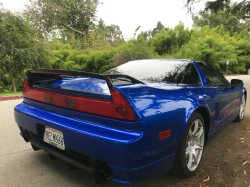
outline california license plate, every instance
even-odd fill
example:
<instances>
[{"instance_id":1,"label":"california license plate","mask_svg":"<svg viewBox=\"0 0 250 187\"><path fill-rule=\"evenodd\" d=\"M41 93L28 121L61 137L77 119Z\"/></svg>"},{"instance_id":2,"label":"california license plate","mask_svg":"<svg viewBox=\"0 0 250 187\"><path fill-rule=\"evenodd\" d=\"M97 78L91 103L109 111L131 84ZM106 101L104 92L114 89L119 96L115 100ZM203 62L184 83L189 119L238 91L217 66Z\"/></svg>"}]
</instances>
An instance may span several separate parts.
<instances>
[{"instance_id":1,"label":"california license plate","mask_svg":"<svg viewBox=\"0 0 250 187\"><path fill-rule=\"evenodd\" d=\"M44 142L48 143L60 149L65 150L64 139L63 134L62 132L52 128L48 127L45 128L44 137Z\"/></svg>"}]
</instances>

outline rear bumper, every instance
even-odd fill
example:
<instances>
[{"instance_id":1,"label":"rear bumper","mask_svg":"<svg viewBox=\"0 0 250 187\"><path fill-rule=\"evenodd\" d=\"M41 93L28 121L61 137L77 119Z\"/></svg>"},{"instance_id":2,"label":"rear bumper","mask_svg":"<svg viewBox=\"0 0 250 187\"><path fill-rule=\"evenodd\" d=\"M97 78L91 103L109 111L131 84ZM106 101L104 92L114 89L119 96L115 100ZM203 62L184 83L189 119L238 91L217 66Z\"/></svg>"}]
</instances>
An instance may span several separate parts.
<instances>
[{"instance_id":1,"label":"rear bumper","mask_svg":"<svg viewBox=\"0 0 250 187\"><path fill-rule=\"evenodd\" d=\"M36 135L42 140L45 125L63 132L65 145L69 149L74 151L102 161L108 164L114 175L113 181L125 183L133 183L160 173L166 172L171 169L175 155L170 156L161 160L155 161L155 162L151 160L151 153L149 137L147 131L146 122L140 122L142 131L121 130L121 129L110 127L87 121L81 120L57 113L53 112L34 106L25 103L21 103L15 107L15 119L21 131L26 130ZM46 149L46 142L44 147L40 149ZM119 121L116 120L118 124L116 125L119 126ZM68 162L66 158L62 160ZM67 111L65 108L65 112L67 115Z\"/></svg>"}]
</instances>

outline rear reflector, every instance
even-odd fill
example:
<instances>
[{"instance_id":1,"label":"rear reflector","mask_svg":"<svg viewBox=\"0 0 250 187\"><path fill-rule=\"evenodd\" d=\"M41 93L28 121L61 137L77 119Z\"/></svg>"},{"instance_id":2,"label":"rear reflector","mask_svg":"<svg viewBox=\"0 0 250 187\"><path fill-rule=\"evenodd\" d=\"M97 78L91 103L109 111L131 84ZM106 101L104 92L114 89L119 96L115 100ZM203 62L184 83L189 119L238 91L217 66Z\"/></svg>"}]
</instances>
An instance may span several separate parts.
<instances>
[{"instance_id":1,"label":"rear reflector","mask_svg":"<svg viewBox=\"0 0 250 187\"><path fill-rule=\"evenodd\" d=\"M122 117L127 117L129 114L128 110L124 107L120 106L119 105L116 109L117 116L118 115Z\"/></svg>"},{"instance_id":2,"label":"rear reflector","mask_svg":"<svg viewBox=\"0 0 250 187\"><path fill-rule=\"evenodd\" d=\"M67 107L71 109L76 109L75 100L74 98L67 97Z\"/></svg>"},{"instance_id":3,"label":"rear reflector","mask_svg":"<svg viewBox=\"0 0 250 187\"><path fill-rule=\"evenodd\" d=\"M50 94L46 94L45 92L44 97L46 103L51 103L50 96Z\"/></svg>"},{"instance_id":4,"label":"rear reflector","mask_svg":"<svg viewBox=\"0 0 250 187\"><path fill-rule=\"evenodd\" d=\"M168 137L171 135L171 130L167 130L165 131L164 131L160 133L159 134L159 138L160 140Z\"/></svg>"},{"instance_id":5,"label":"rear reflector","mask_svg":"<svg viewBox=\"0 0 250 187\"><path fill-rule=\"evenodd\" d=\"M110 91L112 97L112 101L108 100L101 100L93 98L89 98L78 96L69 95L50 92L31 88L29 88L27 79L24 83L23 94L25 97L31 99L50 104L83 112L96 115L101 116L128 121L135 121L136 119L133 111L129 103L119 91L114 89Z\"/></svg>"}]
</instances>

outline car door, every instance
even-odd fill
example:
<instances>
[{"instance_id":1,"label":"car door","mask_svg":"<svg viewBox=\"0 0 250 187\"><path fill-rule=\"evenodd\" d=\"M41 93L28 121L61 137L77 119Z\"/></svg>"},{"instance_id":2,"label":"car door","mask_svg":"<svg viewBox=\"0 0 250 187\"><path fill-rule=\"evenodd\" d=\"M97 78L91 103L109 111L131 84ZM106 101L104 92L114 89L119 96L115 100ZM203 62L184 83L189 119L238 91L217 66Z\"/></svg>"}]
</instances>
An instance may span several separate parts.
<instances>
[{"instance_id":1,"label":"car door","mask_svg":"<svg viewBox=\"0 0 250 187\"><path fill-rule=\"evenodd\" d=\"M231 123L230 119L234 113L238 110L239 110L240 100L240 95L238 91L233 87L231 85L227 80L218 70L214 68L210 65L206 63L198 63L199 67L200 66L207 78L207 82L212 86L219 90L219 103L217 103L218 113L218 114L215 120L216 125L220 125L223 129L230 121Z\"/></svg>"},{"instance_id":2,"label":"car door","mask_svg":"<svg viewBox=\"0 0 250 187\"><path fill-rule=\"evenodd\" d=\"M227 124L231 122L230 119L239 109L240 103L240 95L238 91L238 90L231 86L223 86L225 87L221 87L220 95L219 110L218 122L221 126L222 128L226 127Z\"/></svg>"}]
</instances>

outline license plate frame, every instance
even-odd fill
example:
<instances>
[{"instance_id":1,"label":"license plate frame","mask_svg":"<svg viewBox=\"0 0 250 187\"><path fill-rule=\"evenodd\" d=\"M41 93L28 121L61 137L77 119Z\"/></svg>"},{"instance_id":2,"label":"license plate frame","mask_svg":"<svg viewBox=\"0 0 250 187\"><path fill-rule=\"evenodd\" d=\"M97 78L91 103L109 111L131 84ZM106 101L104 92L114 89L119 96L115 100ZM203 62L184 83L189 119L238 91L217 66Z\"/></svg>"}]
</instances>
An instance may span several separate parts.
<instances>
[{"instance_id":1,"label":"license plate frame","mask_svg":"<svg viewBox=\"0 0 250 187\"><path fill-rule=\"evenodd\" d=\"M49 144L62 150L65 150L64 137L63 133L60 131L56 129L54 129L50 127L45 126L45 129L43 138L44 142L48 143Z\"/></svg>"}]
</instances>

